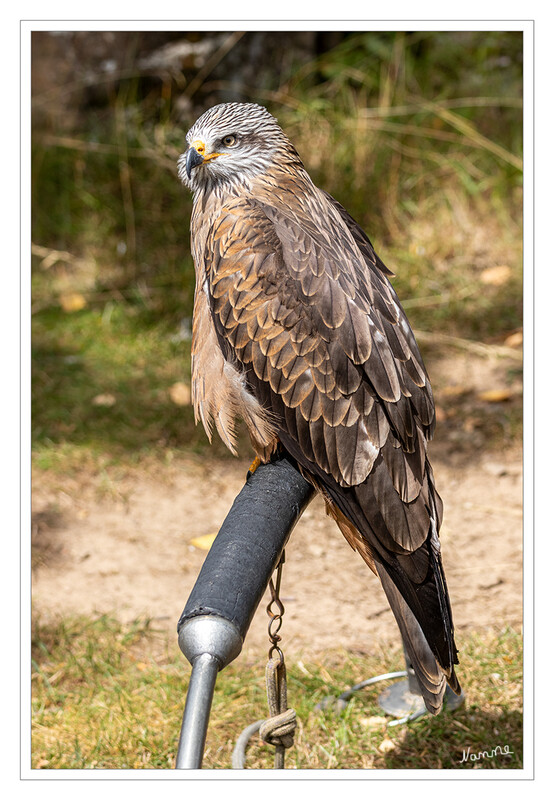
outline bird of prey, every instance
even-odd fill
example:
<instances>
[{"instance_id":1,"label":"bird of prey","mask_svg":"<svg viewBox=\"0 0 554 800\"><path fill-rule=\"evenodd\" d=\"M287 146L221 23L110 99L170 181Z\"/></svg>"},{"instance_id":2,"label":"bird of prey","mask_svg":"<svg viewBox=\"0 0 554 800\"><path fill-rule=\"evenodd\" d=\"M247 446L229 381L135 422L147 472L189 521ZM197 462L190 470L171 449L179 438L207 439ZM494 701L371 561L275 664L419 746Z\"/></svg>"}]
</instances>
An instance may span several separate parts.
<instances>
[{"instance_id":1,"label":"bird of prey","mask_svg":"<svg viewBox=\"0 0 554 800\"><path fill-rule=\"evenodd\" d=\"M194 193L190 240L196 271L192 350L192 396L197 422L200 418L210 438L214 425L226 445L235 453L234 419L244 419L257 457L264 463L281 447L321 494L345 538L379 578L396 619L429 712L439 713L447 682L458 695L461 691L453 666L458 662L451 611L438 537L443 511L427 455L427 442L434 432L435 412L430 382L410 325L387 276L391 275L360 226L332 196L314 185L297 152L272 115L263 106L247 103L224 103L211 108L196 121L186 136L188 147L178 160L179 177Z\"/></svg>"}]
</instances>

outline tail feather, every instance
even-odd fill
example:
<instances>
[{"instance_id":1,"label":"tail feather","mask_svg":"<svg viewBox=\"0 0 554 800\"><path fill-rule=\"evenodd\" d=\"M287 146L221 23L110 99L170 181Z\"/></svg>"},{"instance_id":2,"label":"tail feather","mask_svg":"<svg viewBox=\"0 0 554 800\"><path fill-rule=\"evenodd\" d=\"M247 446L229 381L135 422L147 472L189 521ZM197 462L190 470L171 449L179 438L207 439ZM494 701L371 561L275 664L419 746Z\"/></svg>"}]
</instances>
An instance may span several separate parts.
<instances>
[{"instance_id":1,"label":"tail feather","mask_svg":"<svg viewBox=\"0 0 554 800\"><path fill-rule=\"evenodd\" d=\"M420 625L391 578L381 563L375 563L386 595L400 630L405 648L414 671L426 706L429 712L434 715L440 713L447 682L458 695L461 691L453 666L448 671L441 667L431 649Z\"/></svg>"},{"instance_id":2,"label":"tail feather","mask_svg":"<svg viewBox=\"0 0 554 800\"><path fill-rule=\"evenodd\" d=\"M375 469L363 483L349 488L340 487L336 481L315 464L304 465L297 445L281 430L280 438L286 450L296 459L302 473L325 497L328 510L349 543L380 578L403 638L405 647L417 677L427 707L432 714L439 713L447 683L457 695L462 692L453 667L458 662L451 608L440 552L439 531L442 519L442 502L435 488L432 467L426 458L421 493L412 503L403 503L393 485L383 487L374 479L378 471L380 480L384 483L382 457L377 460ZM399 504L405 507L403 516Z\"/></svg>"}]
</instances>

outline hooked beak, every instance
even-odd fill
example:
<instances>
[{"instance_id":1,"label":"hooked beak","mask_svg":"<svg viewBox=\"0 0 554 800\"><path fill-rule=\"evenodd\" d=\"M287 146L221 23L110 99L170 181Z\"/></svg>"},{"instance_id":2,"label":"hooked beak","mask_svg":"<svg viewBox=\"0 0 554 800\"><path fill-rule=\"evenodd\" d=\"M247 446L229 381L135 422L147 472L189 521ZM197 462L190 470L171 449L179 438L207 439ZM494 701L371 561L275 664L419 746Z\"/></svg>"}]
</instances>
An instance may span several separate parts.
<instances>
[{"instance_id":1,"label":"hooked beak","mask_svg":"<svg viewBox=\"0 0 554 800\"><path fill-rule=\"evenodd\" d=\"M194 145L191 145L188 150L186 156L185 167L187 176L190 180L192 170L204 162L204 156L198 151Z\"/></svg>"},{"instance_id":2,"label":"hooked beak","mask_svg":"<svg viewBox=\"0 0 554 800\"><path fill-rule=\"evenodd\" d=\"M206 153L206 147L203 141L199 140L195 140L190 146L186 154L185 165L186 173L190 181L192 169L204 163L215 159L225 154L216 152Z\"/></svg>"}]
</instances>

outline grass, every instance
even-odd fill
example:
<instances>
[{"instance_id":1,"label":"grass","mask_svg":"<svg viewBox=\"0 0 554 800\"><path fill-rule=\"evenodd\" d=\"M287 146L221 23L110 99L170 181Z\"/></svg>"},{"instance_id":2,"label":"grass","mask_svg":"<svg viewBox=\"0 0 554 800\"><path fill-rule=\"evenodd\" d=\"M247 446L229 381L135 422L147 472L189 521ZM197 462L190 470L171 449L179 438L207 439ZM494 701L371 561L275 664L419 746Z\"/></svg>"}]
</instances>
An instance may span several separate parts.
<instances>
[{"instance_id":1,"label":"grass","mask_svg":"<svg viewBox=\"0 0 554 800\"><path fill-rule=\"evenodd\" d=\"M344 652L328 652L322 659L302 660L287 652L289 704L296 709L299 722L294 747L286 753L287 769L522 769L522 638L519 631L509 629L487 630L459 637L462 665L459 674L466 696L466 706L433 718L427 716L407 726L388 727L377 702L378 689L367 689L355 695L343 712L318 711L315 705L328 695L338 696L345 688L375 674L403 668L401 649L386 648L365 656ZM138 620L127 627L104 615L98 619L74 618L48 624L34 623L32 650L32 722L33 728L32 765L34 769L173 769L190 668L173 643L168 645L147 620ZM232 749L241 730L253 721L267 717L263 662L247 663L241 660L225 669L218 677L204 757L204 769L230 769ZM253 738L247 750L247 769L272 769L272 749ZM508 745L513 755L460 763L463 751L489 751L498 745Z\"/></svg>"},{"instance_id":2,"label":"grass","mask_svg":"<svg viewBox=\"0 0 554 800\"><path fill-rule=\"evenodd\" d=\"M192 452L200 452L209 444L203 431L195 426L191 405L177 405L171 398L171 388L175 383L190 383L190 342L182 339L177 328L173 331L162 321L146 323L143 317L148 312L133 303L116 302L108 306L93 305L73 313L66 313L61 306L49 308L33 317L33 357L32 362L33 402L33 445L35 466L43 470L73 469L81 463L118 463L122 458L132 463L153 452L163 458L168 452L186 448ZM215 444L217 454L223 456L223 448Z\"/></svg>"},{"instance_id":3,"label":"grass","mask_svg":"<svg viewBox=\"0 0 554 800\"><path fill-rule=\"evenodd\" d=\"M427 360L447 349L433 334L497 343L522 326L521 34L505 32L419 32L407 33L361 33L349 36L338 46L280 76L279 85L260 87L239 98L268 104L297 147L316 183L333 193L366 228L385 263L397 274L393 282L414 328L432 339L421 348ZM33 437L34 465L40 470L73 471L77 465L129 462L186 449L201 453L208 443L202 431L193 425L191 406L175 406L168 391L175 382L190 382L189 340L194 280L188 233L191 198L176 176L176 160L184 145L184 132L196 111L184 123L173 104L179 93L176 87L150 85L144 97L138 66L132 79L120 79L99 109L87 109L76 116L75 130L35 129L33 138L32 187L33 267L32 290ZM493 266L507 270L500 282L485 282L484 273ZM226 450L216 441L214 455L225 457ZM516 418L506 429L521 431ZM110 398L108 404L98 405L97 396ZM521 403L513 414L521 418Z\"/></svg>"},{"instance_id":4,"label":"grass","mask_svg":"<svg viewBox=\"0 0 554 800\"><path fill-rule=\"evenodd\" d=\"M194 281L188 230L192 200L177 179L175 166L190 120L179 117L176 87L166 82L142 94L138 67L132 80L121 79L103 105L78 112L75 130L34 130L32 156L32 329L33 459L36 484L50 476L105 475L107 491L115 473L130 464L158 470L180 452L202 453L208 444L202 429L194 426L192 408L172 401L171 386L190 381L189 333ZM334 194L363 225L386 264L397 274L393 282L414 328L423 332L422 351L428 365L449 350L448 335L471 346L480 341L495 347L522 324L521 34L506 32L420 32L410 33L361 33L282 76L279 84L244 91L237 99L266 103L293 140L316 183ZM69 619L51 625L35 621L33 633L33 766L38 769L173 768L189 670L174 643L168 646L145 620L126 626L104 617ZM461 635L463 663L460 675L467 697L466 708L392 729L371 719L380 714L373 689L357 695L340 715L315 710L318 701L374 674L402 666L402 652L386 649L363 657L339 651L307 662L288 654L289 700L300 716L295 747L286 754L288 769L515 768L522 766L521 634L510 629ZM218 679L205 756L206 768L229 769L233 745L244 726L266 715L263 662L232 664ZM441 394L440 373L437 398L447 419L439 425L439 437L448 424L467 431L469 454L505 447L521 437L521 401L481 405L474 396ZM463 750L488 750L508 743L513 756L459 764ZM252 742L246 766L267 769L273 764L270 748ZM507 382L521 378L519 364L505 360ZM507 268L502 281L483 280L490 267ZM211 455L228 458L228 452L215 436ZM220 82L205 93L228 88Z\"/></svg>"},{"instance_id":5,"label":"grass","mask_svg":"<svg viewBox=\"0 0 554 800\"><path fill-rule=\"evenodd\" d=\"M177 383L190 384L190 314L186 289L170 291L174 305L181 297L181 313L164 312L165 292L156 293L147 284L125 297L113 290L101 292L96 288L86 291L78 277L63 275L64 267L54 265L43 271L38 267L33 286L36 310L32 318L32 420L33 464L38 470L71 473L79 466L97 468L121 463L134 464L154 456L160 461L186 451L201 454L210 446L201 426L195 426L191 405L176 405L171 396L171 387ZM425 333L420 338L421 348L431 374L434 359L458 351L443 342L449 335L466 340L499 343L521 324L521 266L515 246L511 251L511 278L500 286L480 282L477 255L463 264L457 257L420 259L418 248L429 249L431 235L422 223L422 231L406 251L396 247L389 262L398 265L395 284L414 328ZM474 400L468 408L469 416L483 415L490 445L504 447L521 434L521 401L485 407ZM215 435L210 455L226 459L228 452ZM521 374L521 365L509 358L505 363L507 384L514 369ZM81 308L67 310L67 298L81 297ZM243 433L241 441L246 452L247 438Z\"/></svg>"}]
</instances>

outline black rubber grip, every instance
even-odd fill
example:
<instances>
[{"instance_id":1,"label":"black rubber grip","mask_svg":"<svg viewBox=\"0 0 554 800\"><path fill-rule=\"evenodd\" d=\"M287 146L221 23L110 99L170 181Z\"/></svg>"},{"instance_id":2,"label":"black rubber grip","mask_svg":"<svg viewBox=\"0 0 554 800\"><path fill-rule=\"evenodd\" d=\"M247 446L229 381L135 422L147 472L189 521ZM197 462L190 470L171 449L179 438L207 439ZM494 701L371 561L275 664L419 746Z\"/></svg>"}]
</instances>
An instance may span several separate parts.
<instances>
[{"instance_id":1,"label":"black rubber grip","mask_svg":"<svg viewBox=\"0 0 554 800\"><path fill-rule=\"evenodd\" d=\"M280 457L248 475L246 483L237 497L209 551L177 626L178 631L186 620L199 615L213 614L224 618L235 624L244 640L254 614L294 526L313 496L315 491L288 459Z\"/></svg>"}]
</instances>

